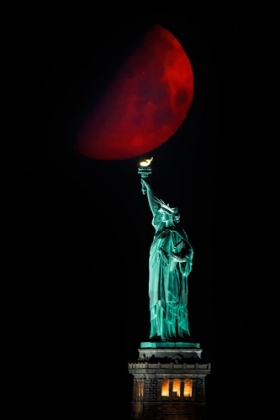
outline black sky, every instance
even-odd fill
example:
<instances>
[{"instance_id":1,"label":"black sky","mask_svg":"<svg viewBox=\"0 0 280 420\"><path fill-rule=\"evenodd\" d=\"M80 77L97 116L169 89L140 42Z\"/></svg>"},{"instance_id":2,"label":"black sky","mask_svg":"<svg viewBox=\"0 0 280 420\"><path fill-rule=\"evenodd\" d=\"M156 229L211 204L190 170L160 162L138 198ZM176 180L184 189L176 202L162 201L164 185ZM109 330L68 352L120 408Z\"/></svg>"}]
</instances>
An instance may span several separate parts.
<instances>
[{"instance_id":1,"label":"black sky","mask_svg":"<svg viewBox=\"0 0 280 420\"><path fill-rule=\"evenodd\" d=\"M212 19L193 21L185 14L132 14L119 18L106 14L67 16L47 12L34 19L25 19L18 30L16 57L18 68L17 86L18 110L21 131L13 168L16 178L15 198L18 215L15 225L16 238L14 248L17 263L14 269L22 280L14 291L22 306L19 319L21 337L19 351L23 360L28 360L26 369L32 380L31 393L35 394L41 411L48 410L58 401L61 410L87 409L94 416L97 407L108 400L108 411L126 418L129 405L130 384L126 363L137 360L139 343L148 339L149 327L148 292L148 255L153 233L148 205L142 193L137 168L139 158L113 162L98 161L73 153L72 144L84 113L96 103L118 67L148 26L157 22L171 31L184 47L193 65L195 84L194 100L186 120L170 140L152 153L154 160L152 180L155 190L162 199L179 207L184 225L194 249L194 268L189 280L189 303L191 340L201 342L204 360L212 363L212 374L208 382L209 418L224 418L222 412L230 409L232 417L240 412L244 399L252 401L257 384L258 349L254 344L259 332L258 312L260 293L251 274L251 203L252 173L251 150L258 131L259 107L257 85L257 53L258 27L245 20L220 13ZM107 387L118 382L115 394L111 395ZM31 398L26 398L24 404L31 404ZM245 409L251 409L251 403L247 402Z\"/></svg>"}]
</instances>

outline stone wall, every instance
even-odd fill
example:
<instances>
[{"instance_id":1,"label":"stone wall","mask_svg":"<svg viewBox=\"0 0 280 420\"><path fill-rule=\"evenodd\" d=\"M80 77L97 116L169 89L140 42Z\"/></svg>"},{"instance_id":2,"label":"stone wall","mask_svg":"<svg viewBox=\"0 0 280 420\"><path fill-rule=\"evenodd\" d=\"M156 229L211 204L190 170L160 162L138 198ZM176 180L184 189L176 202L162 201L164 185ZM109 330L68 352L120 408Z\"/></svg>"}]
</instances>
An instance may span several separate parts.
<instances>
[{"instance_id":1,"label":"stone wall","mask_svg":"<svg viewBox=\"0 0 280 420\"><path fill-rule=\"evenodd\" d=\"M129 363L129 373L133 375L134 379L134 386L133 399L131 407L131 419L166 420L205 420L205 378L210 372L211 368L211 364L187 363L157 363L155 364L146 362ZM191 396L187 397L183 395L176 396L169 392L169 396L161 396L161 385L163 379L168 379L171 385L174 378L183 381L191 378L193 387ZM143 395L137 395L137 382L139 385L139 379L143 384Z\"/></svg>"}]
</instances>

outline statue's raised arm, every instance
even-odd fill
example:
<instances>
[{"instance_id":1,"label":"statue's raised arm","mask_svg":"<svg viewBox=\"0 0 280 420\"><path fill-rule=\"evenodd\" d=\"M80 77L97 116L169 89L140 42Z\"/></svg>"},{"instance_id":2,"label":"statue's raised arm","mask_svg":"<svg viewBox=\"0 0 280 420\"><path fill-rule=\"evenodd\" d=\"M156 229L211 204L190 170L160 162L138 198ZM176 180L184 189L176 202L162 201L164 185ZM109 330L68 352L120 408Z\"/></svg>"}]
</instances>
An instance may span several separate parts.
<instances>
[{"instance_id":1,"label":"statue's raised arm","mask_svg":"<svg viewBox=\"0 0 280 420\"><path fill-rule=\"evenodd\" d=\"M155 215L159 207L159 205L152 189L151 186L148 181L142 178L141 180L142 188L145 188L149 204L152 214Z\"/></svg>"}]
</instances>

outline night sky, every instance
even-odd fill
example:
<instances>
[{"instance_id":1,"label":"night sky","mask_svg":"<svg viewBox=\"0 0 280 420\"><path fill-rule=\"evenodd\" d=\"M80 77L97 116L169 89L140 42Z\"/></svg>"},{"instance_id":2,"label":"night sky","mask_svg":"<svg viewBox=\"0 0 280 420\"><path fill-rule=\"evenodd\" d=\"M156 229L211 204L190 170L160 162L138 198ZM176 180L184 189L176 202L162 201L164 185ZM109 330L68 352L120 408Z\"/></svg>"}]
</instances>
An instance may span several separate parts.
<instances>
[{"instance_id":1,"label":"night sky","mask_svg":"<svg viewBox=\"0 0 280 420\"><path fill-rule=\"evenodd\" d=\"M21 131L14 158L16 218L14 248L16 278L21 279L15 289L20 305L18 320L18 351L21 368L30 382L22 405L36 414L52 412L58 403L59 414L85 411L85 415L76 418L95 418L97 409L105 403L109 414L128 419L131 383L127 370L128 362L137 361L139 344L149 338L148 263L149 248L154 233L146 197L142 195L137 169L140 158L115 161L96 160L73 152L73 145L83 118L97 102L125 58L150 25L157 23L168 29L179 40L189 56L194 72L194 99L186 119L169 141L144 157L154 156L151 180L156 194L171 205L180 207L181 219L194 250L194 266L189 278L189 314L191 334L190 341L201 342L203 360L212 364L212 373L207 382L207 391L209 418L239 418L242 410L246 413L256 412L259 353L255 338L259 336L259 303L261 291L257 289L251 271L251 199L252 176L251 150L258 130L259 108L257 82L257 27L248 21L217 13L213 19L192 21L187 14L129 14L116 18L114 14L78 15L46 12L24 20L19 28L15 55L18 67L17 88L18 119Z\"/></svg>"}]
</instances>

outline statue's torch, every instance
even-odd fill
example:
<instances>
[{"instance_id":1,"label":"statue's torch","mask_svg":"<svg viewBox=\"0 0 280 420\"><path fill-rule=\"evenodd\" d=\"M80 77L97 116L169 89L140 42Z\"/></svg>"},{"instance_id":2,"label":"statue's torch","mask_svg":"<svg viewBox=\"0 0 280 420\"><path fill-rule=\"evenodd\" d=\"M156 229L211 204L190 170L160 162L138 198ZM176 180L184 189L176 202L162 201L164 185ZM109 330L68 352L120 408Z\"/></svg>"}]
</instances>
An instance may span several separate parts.
<instances>
[{"instance_id":1,"label":"statue's torch","mask_svg":"<svg viewBox=\"0 0 280 420\"><path fill-rule=\"evenodd\" d=\"M152 169L150 165L153 159L153 157L150 158L140 162L138 170L138 172L141 176L142 179L148 178L151 173L152 173ZM146 194L146 189L143 185L142 187L142 193L145 194Z\"/></svg>"}]
</instances>

